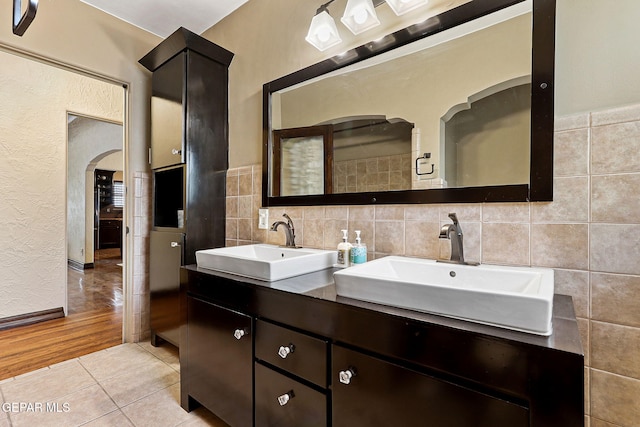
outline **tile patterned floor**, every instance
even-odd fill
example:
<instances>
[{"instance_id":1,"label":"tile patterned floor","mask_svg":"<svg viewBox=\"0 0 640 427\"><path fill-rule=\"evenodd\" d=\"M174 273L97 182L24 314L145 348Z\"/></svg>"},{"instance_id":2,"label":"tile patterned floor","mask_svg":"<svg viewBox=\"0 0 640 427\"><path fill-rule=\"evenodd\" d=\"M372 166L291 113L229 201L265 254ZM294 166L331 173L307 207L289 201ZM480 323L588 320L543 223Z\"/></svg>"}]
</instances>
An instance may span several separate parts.
<instances>
[{"instance_id":1,"label":"tile patterned floor","mask_svg":"<svg viewBox=\"0 0 640 427\"><path fill-rule=\"evenodd\" d=\"M152 347L149 342L135 344L124 344L74 359L0 382L0 427L45 426L65 427L82 426L130 426L145 427L202 426L227 427L224 423L203 408L188 413L179 406L179 362L176 349L172 346Z\"/></svg>"}]
</instances>

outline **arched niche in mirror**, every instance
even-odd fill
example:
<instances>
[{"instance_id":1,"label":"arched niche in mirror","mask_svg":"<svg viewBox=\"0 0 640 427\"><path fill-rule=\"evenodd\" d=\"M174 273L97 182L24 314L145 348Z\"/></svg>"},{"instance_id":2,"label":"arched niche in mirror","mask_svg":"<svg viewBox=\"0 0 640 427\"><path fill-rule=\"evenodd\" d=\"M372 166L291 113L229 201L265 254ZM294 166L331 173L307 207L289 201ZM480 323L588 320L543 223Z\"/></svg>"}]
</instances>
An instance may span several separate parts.
<instances>
[{"instance_id":1,"label":"arched niche in mirror","mask_svg":"<svg viewBox=\"0 0 640 427\"><path fill-rule=\"evenodd\" d=\"M393 203L427 203L552 201L553 175L553 112L555 13L555 0L484 0L467 2L422 22L264 85L263 204L269 206ZM402 172L409 174L411 185L404 188L367 187L341 186L334 178L331 190L318 194L284 196L274 190L274 179L280 172L274 170L274 132L287 128L305 127L320 123L330 123L334 117L371 116L400 117L412 125L411 150ZM475 101L479 104L491 102L474 100L481 94L523 79L528 82L526 86L502 94L501 102L511 102L494 115L486 126L512 125L512 119L525 117L527 121L523 139L517 142L491 141L492 146L525 147L513 158L503 155L503 162L516 163L519 170L512 179L484 177L472 170L489 157L486 167L503 168L490 150L482 151L482 156L471 156L460 153L450 159L444 141L446 126L444 118L461 105ZM335 169L324 166L323 175L336 178ZM492 138L511 138L509 132L497 131ZM358 144L371 144L363 139ZM508 111L521 113L509 116ZM334 164L336 151L332 150ZM469 132L460 128L459 133Z\"/></svg>"}]
</instances>

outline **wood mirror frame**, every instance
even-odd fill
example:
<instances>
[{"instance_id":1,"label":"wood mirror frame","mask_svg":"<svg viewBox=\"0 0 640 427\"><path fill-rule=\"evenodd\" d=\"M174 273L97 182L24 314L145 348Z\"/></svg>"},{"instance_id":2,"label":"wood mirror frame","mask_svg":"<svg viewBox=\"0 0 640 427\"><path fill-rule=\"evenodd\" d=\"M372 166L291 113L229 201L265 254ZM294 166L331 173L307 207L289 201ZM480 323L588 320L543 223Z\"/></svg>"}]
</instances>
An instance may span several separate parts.
<instances>
[{"instance_id":1,"label":"wood mirror frame","mask_svg":"<svg viewBox=\"0 0 640 427\"><path fill-rule=\"evenodd\" d=\"M387 36L394 42L386 44L368 43L349 51L344 55L332 57L263 85L263 144L262 197L264 206L358 205L367 204L413 204L553 201L553 140L554 118L555 11L557 0L533 0L532 23L531 114L530 162L530 184L503 185L392 191L347 193L299 196L271 197L269 193L272 174L269 166L272 162L273 138L271 123L271 94L275 92L389 51L519 3L525 0L481 0L467 3Z\"/></svg>"}]
</instances>

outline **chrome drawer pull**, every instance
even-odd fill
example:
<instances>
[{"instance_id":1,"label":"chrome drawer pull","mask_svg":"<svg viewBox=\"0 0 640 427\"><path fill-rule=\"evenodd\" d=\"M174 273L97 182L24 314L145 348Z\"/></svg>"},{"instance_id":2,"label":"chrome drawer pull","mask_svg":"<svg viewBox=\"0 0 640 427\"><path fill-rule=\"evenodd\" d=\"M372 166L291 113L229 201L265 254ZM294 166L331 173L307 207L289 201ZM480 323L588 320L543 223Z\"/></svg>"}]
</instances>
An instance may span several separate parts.
<instances>
[{"instance_id":1,"label":"chrome drawer pull","mask_svg":"<svg viewBox=\"0 0 640 427\"><path fill-rule=\"evenodd\" d=\"M287 346L280 346L279 351L278 349L278 354L282 359L286 359L289 354L294 352L295 347L292 343Z\"/></svg>"},{"instance_id":2,"label":"chrome drawer pull","mask_svg":"<svg viewBox=\"0 0 640 427\"><path fill-rule=\"evenodd\" d=\"M339 379L340 383L347 385L351 384L350 383L352 378L356 376L356 373L354 369L350 367L346 370L342 371L339 372Z\"/></svg>"},{"instance_id":3,"label":"chrome drawer pull","mask_svg":"<svg viewBox=\"0 0 640 427\"><path fill-rule=\"evenodd\" d=\"M171 152L173 155L179 155L181 154L181 150L174 148L171 151Z\"/></svg>"},{"instance_id":4,"label":"chrome drawer pull","mask_svg":"<svg viewBox=\"0 0 640 427\"><path fill-rule=\"evenodd\" d=\"M295 397L293 390L290 391L282 395L277 398L280 405L280 406L284 406L285 405L289 402L291 398Z\"/></svg>"},{"instance_id":5,"label":"chrome drawer pull","mask_svg":"<svg viewBox=\"0 0 640 427\"><path fill-rule=\"evenodd\" d=\"M243 337L249 334L249 332L247 328L243 328L245 329L236 329L233 334L236 339L239 340Z\"/></svg>"}]
</instances>

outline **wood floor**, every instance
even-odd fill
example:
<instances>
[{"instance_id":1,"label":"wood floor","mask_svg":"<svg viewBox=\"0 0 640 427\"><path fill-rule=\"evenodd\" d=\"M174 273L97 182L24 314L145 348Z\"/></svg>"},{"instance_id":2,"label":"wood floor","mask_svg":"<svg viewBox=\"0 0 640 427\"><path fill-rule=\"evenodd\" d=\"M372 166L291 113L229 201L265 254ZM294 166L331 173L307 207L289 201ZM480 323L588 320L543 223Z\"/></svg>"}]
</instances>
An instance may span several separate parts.
<instances>
[{"instance_id":1,"label":"wood floor","mask_svg":"<svg viewBox=\"0 0 640 427\"><path fill-rule=\"evenodd\" d=\"M96 252L94 263L95 268L81 272L69 269L68 274L68 317L52 320L36 324L0 331L0 380L8 378L120 344L122 340L122 317L123 313L122 278L122 269L119 249L103 249Z\"/></svg>"}]
</instances>

